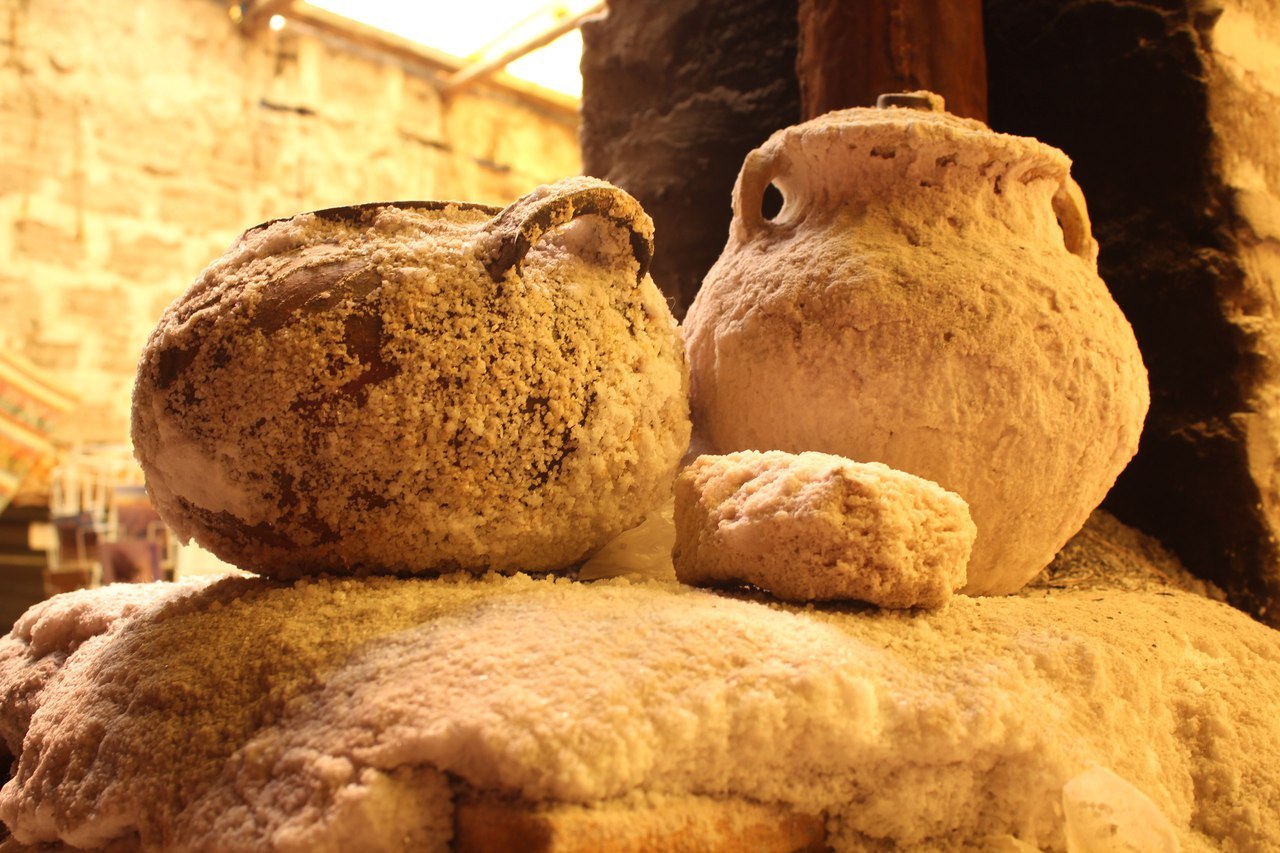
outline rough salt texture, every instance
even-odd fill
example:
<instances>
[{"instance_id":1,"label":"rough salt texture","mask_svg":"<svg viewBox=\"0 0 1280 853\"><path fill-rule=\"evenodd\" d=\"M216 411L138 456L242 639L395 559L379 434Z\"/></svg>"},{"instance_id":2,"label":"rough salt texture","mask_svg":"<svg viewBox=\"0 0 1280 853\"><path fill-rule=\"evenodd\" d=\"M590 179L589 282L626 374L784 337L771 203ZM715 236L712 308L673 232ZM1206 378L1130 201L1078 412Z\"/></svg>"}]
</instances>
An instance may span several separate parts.
<instances>
[{"instance_id":1,"label":"rough salt texture","mask_svg":"<svg viewBox=\"0 0 1280 853\"><path fill-rule=\"evenodd\" d=\"M639 796L732 796L827 816L828 842L840 852L882 843L945 850L1030 844L1045 850L1065 849L1064 786L1097 765L1112 770L1166 818L1185 850L1260 850L1280 846L1280 713L1280 635L1228 606L1155 582L1133 588L1040 588L1009 598L955 597L944 610L923 613L769 604L665 583L579 582L491 576L483 578L302 580L293 584L237 577L202 586L110 587L38 606L0 644L0 718L18 764L0 794L0 817L22 843L60 839L89 849L119 839L145 849L302 849L365 832L373 845L399 832L418 832L421 844L448 842L450 803L437 774L534 802L590 803ZM407 801L422 809L418 824L405 817Z\"/></svg>"},{"instance_id":2,"label":"rough salt texture","mask_svg":"<svg viewBox=\"0 0 1280 853\"><path fill-rule=\"evenodd\" d=\"M966 581L965 567L977 532L964 501L936 484L877 463L859 463L826 454L746 451L722 456L702 456L682 471L676 481L674 566L679 580L694 584L747 582L787 601L855 599L890 608L941 607Z\"/></svg>"},{"instance_id":3,"label":"rough salt texture","mask_svg":"<svg viewBox=\"0 0 1280 853\"><path fill-rule=\"evenodd\" d=\"M992 133L979 123L936 113L874 109L841 111L778 133L747 159L735 190L735 218L726 247L685 319L694 420L717 453L743 449L815 450L888 465L934 481L966 500L978 530L965 591L1004 594L1017 589L1043 568L1097 506L1136 449L1148 400L1145 371L1131 329L1095 272L1096 247L1062 152L1029 139ZM775 219L760 218L760 195L770 180L781 189L786 203Z\"/></svg>"},{"instance_id":4,"label":"rough salt texture","mask_svg":"<svg viewBox=\"0 0 1280 853\"><path fill-rule=\"evenodd\" d=\"M556 569L571 564L633 524L664 499L689 435L683 350L673 318L645 270L653 226L632 198L597 180L567 179L526 198L499 217L473 206L372 207L353 212L306 214L249 231L167 311L142 354L134 400L134 440L151 495L169 526L240 568L282 576L322 572Z\"/></svg>"}]
</instances>

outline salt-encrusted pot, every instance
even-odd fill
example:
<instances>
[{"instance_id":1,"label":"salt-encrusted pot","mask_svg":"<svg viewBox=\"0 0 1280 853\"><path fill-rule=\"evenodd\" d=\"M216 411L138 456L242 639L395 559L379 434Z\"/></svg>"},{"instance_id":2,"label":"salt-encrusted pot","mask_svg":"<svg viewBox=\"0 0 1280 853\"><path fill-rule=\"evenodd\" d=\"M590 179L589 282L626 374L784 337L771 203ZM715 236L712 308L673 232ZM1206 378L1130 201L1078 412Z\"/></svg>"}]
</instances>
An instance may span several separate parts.
<instances>
[{"instance_id":1,"label":"salt-encrusted pot","mask_svg":"<svg viewBox=\"0 0 1280 853\"><path fill-rule=\"evenodd\" d=\"M1007 593L1019 588L1040 571L1097 506L1135 452L1149 400L1146 373L1131 328L1096 272L1097 251L1082 198L1063 152L1035 140L994 133L983 124L944 113L940 99L920 92L915 108L891 107L838 111L778 132L747 157L733 192L734 217L724 252L707 276L685 322L695 432L718 453L742 449L814 450L878 462L937 482L967 500L979 532L968 568L967 593ZM785 204L772 220L761 216L761 197L771 182L781 190Z\"/></svg>"},{"instance_id":2,"label":"salt-encrusted pot","mask_svg":"<svg viewBox=\"0 0 1280 853\"><path fill-rule=\"evenodd\" d=\"M166 311L142 355L134 396L132 432L151 495L167 523L231 563L256 572L285 577L320 572L556 569L570 565L628 527L668 496L675 468L688 443L687 371L676 324L647 271L652 249L652 222L632 197L604 182L576 177L538 190L502 211L476 204L400 202L317 211L250 229Z\"/></svg>"}]
</instances>

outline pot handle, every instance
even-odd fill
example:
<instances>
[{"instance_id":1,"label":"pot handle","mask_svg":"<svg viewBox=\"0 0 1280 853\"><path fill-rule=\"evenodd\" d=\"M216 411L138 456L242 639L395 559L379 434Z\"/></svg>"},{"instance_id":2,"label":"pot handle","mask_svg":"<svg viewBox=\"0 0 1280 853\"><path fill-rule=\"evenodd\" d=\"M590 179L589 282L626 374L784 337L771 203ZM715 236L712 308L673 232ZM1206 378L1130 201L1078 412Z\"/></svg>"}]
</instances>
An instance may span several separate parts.
<instances>
[{"instance_id":1,"label":"pot handle","mask_svg":"<svg viewBox=\"0 0 1280 853\"><path fill-rule=\"evenodd\" d=\"M1064 240L1067 250L1091 263L1097 263L1098 245L1092 234L1090 221L1084 196L1081 188L1071 176L1067 175L1052 200L1053 209L1063 233Z\"/></svg>"},{"instance_id":2,"label":"pot handle","mask_svg":"<svg viewBox=\"0 0 1280 853\"><path fill-rule=\"evenodd\" d=\"M485 265L492 281L501 281L508 271L519 266L532 247L549 232L582 216L597 215L610 224L626 230L629 235L632 252L638 262L637 285L648 273L653 253L653 222L636 199L618 187L598 179L587 177L573 177L540 187L502 210L484 226Z\"/></svg>"},{"instance_id":3,"label":"pot handle","mask_svg":"<svg viewBox=\"0 0 1280 853\"><path fill-rule=\"evenodd\" d=\"M734 214L741 223L748 235L759 232L772 222L761 215L761 207L766 189L776 178L785 173L787 162L778 147L761 147L748 152L733 190L732 201Z\"/></svg>"}]
</instances>

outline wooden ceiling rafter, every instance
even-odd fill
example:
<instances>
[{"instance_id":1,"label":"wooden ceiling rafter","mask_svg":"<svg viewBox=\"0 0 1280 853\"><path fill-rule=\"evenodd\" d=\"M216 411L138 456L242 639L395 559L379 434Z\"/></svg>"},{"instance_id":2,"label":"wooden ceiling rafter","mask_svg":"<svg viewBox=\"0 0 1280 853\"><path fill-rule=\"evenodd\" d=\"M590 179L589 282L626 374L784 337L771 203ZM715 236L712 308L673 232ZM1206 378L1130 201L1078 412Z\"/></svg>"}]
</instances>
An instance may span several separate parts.
<instances>
[{"instance_id":1,"label":"wooden ceiling rafter","mask_svg":"<svg viewBox=\"0 0 1280 853\"><path fill-rule=\"evenodd\" d=\"M442 98L453 97L486 80L559 109L578 111L578 99L501 72L507 65L581 26L582 22L605 9L603 0L582 11L558 20L500 55L469 62L421 43L331 12L301 0L244 0L229 5L229 16L246 34L255 35L268 25L273 16L278 15L314 30L347 39L360 45L430 69L439 80L439 88Z\"/></svg>"}]
</instances>

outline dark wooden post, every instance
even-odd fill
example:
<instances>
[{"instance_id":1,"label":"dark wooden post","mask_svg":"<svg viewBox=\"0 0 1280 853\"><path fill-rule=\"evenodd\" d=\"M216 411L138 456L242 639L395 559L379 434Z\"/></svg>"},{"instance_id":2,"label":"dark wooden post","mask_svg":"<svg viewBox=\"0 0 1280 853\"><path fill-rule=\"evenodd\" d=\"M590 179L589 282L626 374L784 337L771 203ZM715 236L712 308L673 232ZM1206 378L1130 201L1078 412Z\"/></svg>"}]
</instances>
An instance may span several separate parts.
<instances>
[{"instance_id":1,"label":"dark wooden post","mask_svg":"<svg viewBox=\"0 0 1280 853\"><path fill-rule=\"evenodd\" d=\"M799 35L797 65L804 119L812 118L834 109L873 105L879 93L927 89L943 95L949 112L985 121L987 117L986 69L981 0L799 0Z\"/></svg>"}]
</instances>

